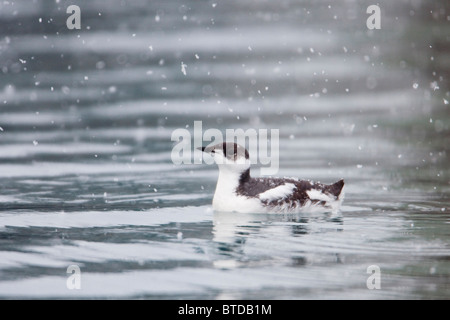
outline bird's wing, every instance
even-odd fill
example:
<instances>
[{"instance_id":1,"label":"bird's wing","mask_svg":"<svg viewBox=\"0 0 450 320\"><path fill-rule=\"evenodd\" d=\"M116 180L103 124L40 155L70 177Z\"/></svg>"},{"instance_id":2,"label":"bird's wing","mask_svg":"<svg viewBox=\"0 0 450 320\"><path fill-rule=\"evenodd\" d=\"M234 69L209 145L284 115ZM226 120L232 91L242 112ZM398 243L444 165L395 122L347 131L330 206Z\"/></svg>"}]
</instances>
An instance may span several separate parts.
<instances>
[{"instance_id":1,"label":"bird's wing","mask_svg":"<svg viewBox=\"0 0 450 320\"><path fill-rule=\"evenodd\" d=\"M267 190L259 195L259 200L270 202L284 199L288 197L292 196L296 188L296 185L292 183L287 183L283 184Z\"/></svg>"}]
</instances>

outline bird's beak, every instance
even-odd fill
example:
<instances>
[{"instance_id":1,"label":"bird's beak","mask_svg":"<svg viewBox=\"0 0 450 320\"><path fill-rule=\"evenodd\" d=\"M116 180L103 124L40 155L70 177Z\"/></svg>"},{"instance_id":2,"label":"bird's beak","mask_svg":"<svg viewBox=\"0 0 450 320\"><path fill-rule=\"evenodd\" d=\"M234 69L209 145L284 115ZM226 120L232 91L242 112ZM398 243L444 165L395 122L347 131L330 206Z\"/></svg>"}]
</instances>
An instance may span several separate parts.
<instances>
[{"instance_id":1,"label":"bird's beak","mask_svg":"<svg viewBox=\"0 0 450 320\"><path fill-rule=\"evenodd\" d=\"M196 149L199 150L203 152L205 152L206 147L200 147Z\"/></svg>"}]
</instances>

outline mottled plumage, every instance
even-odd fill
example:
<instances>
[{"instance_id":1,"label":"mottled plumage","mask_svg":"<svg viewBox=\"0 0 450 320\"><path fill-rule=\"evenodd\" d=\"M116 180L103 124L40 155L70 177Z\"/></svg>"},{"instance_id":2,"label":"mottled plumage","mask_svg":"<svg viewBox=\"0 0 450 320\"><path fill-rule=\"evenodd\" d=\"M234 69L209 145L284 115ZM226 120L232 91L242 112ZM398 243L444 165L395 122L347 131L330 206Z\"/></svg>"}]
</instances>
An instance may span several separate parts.
<instances>
[{"instance_id":1,"label":"mottled plumage","mask_svg":"<svg viewBox=\"0 0 450 320\"><path fill-rule=\"evenodd\" d=\"M243 147L234 143L224 143L201 149L205 152L210 153L219 166L219 177L213 201L214 210L225 211L250 212L298 212L307 208L320 207L334 210L338 209L343 199L343 193L344 181L342 180L330 185L316 183L306 180L299 180L292 178L252 178L250 174L250 164L248 151Z\"/></svg>"}]
</instances>

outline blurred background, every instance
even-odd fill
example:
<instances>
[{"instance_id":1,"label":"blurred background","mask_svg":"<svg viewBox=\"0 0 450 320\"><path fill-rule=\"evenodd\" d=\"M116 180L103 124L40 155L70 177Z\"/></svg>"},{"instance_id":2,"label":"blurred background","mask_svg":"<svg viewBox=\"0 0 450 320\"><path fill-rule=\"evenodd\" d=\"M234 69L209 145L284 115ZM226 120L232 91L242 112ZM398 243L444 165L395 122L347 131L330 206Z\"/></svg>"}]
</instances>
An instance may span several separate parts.
<instances>
[{"instance_id":1,"label":"blurred background","mask_svg":"<svg viewBox=\"0 0 450 320\"><path fill-rule=\"evenodd\" d=\"M449 141L450 2L437 0L363 1L244 0L214 1L192 0L174 1L113 0L105 1L24 0L0 2L0 296L4 297L247 298L450 298L449 232L450 190ZM329 183L344 177L346 184L346 198L341 216L240 216L212 213L210 206L217 176L216 166L198 165L175 166L171 160L171 133L178 128L192 129L195 121L203 120L203 129L280 129L280 176L294 176ZM85 276L82 292L65 288L66 268L70 264L78 264ZM381 266L384 291L366 289L366 268L373 263ZM68 30L66 7L75 4L81 8L81 30ZM366 7L374 4L381 8L381 30L368 30Z\"/></svg>"}]
</instances>

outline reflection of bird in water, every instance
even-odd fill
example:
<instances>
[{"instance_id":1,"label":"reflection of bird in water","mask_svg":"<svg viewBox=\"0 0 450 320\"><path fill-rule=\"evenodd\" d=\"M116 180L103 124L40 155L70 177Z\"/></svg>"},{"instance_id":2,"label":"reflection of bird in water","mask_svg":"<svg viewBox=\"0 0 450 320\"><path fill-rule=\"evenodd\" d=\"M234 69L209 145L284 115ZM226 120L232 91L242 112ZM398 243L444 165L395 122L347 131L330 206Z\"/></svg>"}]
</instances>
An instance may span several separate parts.
<instances>
[{"instance_id":1,"label":"reflection of bird in water","mask_svg":"<svg viewBox=\"0 0 450 320\"><path fill-rule=\"evenodd\" d=\"M228 143L224 142L213 146L200 148L202 151L211 154L219 168L219 176L213 200L213 209L219 211L250 212L275 212L279 213L298 212L314 208L325 209L336 211L340 208L344 195L342 191L344 184L343 179L331 185L316 183L305 180L299 180L291 178L251 178L250 173L250 161L248 151L243 147L235 143Z\"/></svg>"},{"instance_id":2,"label":"reflection of bird in water","mask_svg":"<svg viewBox=\"0 0 450 320\"><path fill-rule=\"evenodd\" d=\"M213 238L214 250L217 255L213 263L216 268L228 269L250 264L257 264L261 265L277 263L295 265L304 265L311 257L308 249L310 236L314 237L320 227L320 233L327 232L341 232L343 221L341 215L317 213L289 213L285 214L255 213L214 212L213 219ZM302 237L302 241L295 241L296 237ZM313 242L313 246L318 245Z\"/></svg>"}]
</instances>

